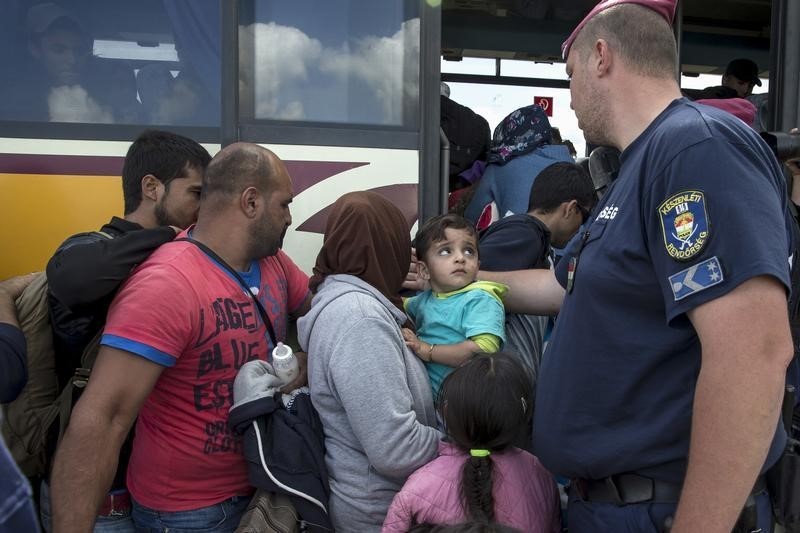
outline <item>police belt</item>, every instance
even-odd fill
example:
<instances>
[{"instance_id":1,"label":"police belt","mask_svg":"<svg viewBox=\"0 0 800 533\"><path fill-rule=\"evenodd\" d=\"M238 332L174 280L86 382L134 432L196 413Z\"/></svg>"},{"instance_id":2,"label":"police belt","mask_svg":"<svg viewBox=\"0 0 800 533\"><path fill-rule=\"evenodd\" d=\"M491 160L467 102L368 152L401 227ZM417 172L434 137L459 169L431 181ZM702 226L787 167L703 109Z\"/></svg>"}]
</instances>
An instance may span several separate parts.
<instances>
[{"instance_id":1,"label":"police belt","mask_svg":"<svg viewBox=\"0 0 800 533\"><path fill-rule=\"evenodd\" d=\"M611 476L600 480L580 479L572 479L572 486L582 501L621 505L643 503L668 503L677 504L679 500L682 486L678 484L663 481L632 473ZM753 500L753 495L766 490L766 482L764 477L759 475L746 505L750 505Z\"/></svg>"}]
</instances>

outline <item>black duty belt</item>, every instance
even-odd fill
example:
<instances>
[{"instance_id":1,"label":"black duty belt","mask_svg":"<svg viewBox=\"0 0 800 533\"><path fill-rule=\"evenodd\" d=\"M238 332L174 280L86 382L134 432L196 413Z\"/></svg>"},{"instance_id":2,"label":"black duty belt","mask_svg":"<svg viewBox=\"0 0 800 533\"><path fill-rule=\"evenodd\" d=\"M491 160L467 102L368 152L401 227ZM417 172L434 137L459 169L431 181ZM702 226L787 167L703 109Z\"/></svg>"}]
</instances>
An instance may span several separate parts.
<instances>
[{"instance_id":1,"label":"black duty belt","mask_svg":"<svg viewBox=\"0 0 800 533\"><path fill-rule=\"evenodd\" d=\"M583 501L603 503L613 503L619 505L642 503L675 503L679 501L682 485L666 482L631 473L611 476L600 480L576 479L572 480L572 487ZM748 500L748 504L753 495L766 489L766 482L764 476L759 476Z\"/></svg>"}]
</instances>

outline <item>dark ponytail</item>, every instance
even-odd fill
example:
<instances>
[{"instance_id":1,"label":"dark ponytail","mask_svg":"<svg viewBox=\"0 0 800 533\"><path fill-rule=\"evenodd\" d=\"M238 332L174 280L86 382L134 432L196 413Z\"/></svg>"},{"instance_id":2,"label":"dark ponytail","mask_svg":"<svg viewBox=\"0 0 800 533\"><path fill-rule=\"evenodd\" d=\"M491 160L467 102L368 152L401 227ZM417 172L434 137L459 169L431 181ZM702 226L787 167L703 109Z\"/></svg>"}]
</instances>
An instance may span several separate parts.
<instances>
[{"instance_id":1,"label":"dark ponytail","mask_svg":"<svg viewBox=\"0 0 800 533\"><path fill-rule=\"evenodd\" d=\"M474 520L486 523L494 521L494 513L493 484L492 476L493 466L490 456L484 457L471 457L465 463L462 469L461 491L467 517Z\"/></svg>"},{"instance_id":2,"label":"dark ponytail","mask_svg":"<svg viewBox=\"0 0 800 533\"><path fill-rule=\"evenodd\" d=\"M532 388L521 365L509 354L499 352L494 354L479 353L449 374L442 384L438 405L450 441L470 455L462 468L461 489L462 502L466 516L474 521L487 524L494 520L495 510L493 495L493 462L491 454L501 452L518 441L521 431L525 431L531 418L532 406Z\"/></svg>"}]
</instances>

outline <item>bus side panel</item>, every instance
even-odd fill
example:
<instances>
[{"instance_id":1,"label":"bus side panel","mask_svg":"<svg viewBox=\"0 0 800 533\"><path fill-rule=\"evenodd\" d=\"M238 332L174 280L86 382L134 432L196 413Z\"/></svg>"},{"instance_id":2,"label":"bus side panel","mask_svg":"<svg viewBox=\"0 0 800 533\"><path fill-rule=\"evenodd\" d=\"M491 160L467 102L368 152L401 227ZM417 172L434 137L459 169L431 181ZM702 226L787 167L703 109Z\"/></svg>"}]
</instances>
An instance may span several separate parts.
<instances>
[{"instance_id":1,"label":"bus side panel","mask_svg":"<svg viewBox=\"0 0 800 533\"><path fill-rule=\"evenodd\" d=\"M0 174L0 279L28 272L42 270L60 243L75 233L97 230L113 216L122 216L123 206L120 176L39 173L32 167ZM311 272L321 245L328 208L340 195L359 190L374 190L389 197L404 213L412 227L417 215L418 151L412 150L283 145L268 145L285 162L294 182L295 198L291 207L293 222L284 241L284 250L307 274ZM53 164L53 169L77 165L88 172L101 156L81 156L77 162L67 156L59 156L59 165ZM85 140L81 145L84 149L97 148L100 143ZM38 166L50 155L35 153ZM217 147L208 147L213 155Z\"/></svg>"},{"instance_id":2,"label":"bus side panel","mask_svg":"<svg viewBox=\"0 0 800 533\"><path fill-rule=\"evenodd\" d=\"M294 181L295 197L291 205L292 225L287 232L283 249L306 273L311 274L319 250L322 244L326 209L341 196L352 191L373 190L390 198L411 221L416 220L417 206L416 188L410 195L411 186L416 187L419 181L419 153L415 150L283 145L265 145L285 161ZM305 173L302 166L322 162L328 162L329 171L317 168L314 176L301 185L295 177ZM339 169L343 163L349 168L334 174L330 173ZM324 211L323 218L319 219L319 214Z\"/></svg>"},{"instance_id":3,"label":"bus side panel","mask_svg":"<svg viewBox=\"0 0 800 533\"><path fill-rule=\"evenodd\" d=\"M97 230L114 215L121 216L123 209L120 178L111 176L20 174L0 173L0 276L0 280L27 272L41 271L58 246L67 238L75 233Z\"/></svg>"}]
</instances>

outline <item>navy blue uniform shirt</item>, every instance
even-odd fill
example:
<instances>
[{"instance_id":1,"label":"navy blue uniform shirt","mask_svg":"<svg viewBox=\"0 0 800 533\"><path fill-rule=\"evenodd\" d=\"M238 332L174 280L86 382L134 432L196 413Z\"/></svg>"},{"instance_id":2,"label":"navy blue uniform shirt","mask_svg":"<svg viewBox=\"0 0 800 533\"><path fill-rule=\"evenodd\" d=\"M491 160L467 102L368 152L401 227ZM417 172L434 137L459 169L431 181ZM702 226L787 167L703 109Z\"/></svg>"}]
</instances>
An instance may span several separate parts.
<instances>
[{"instance_id":1,"label":"navy blue uniform shirt","mask_svg":"<svg viewBox=\"0 0 800 533\"><path fill-rule=\"evenodd\" d=\"M622 154L620 175L594 212L592 218L568 247L555 272L561 284L567 287L570 258L579 255L571 293L567 293L543 361L537 390L533 450L548 469L562 476L597 479L632 471L679 484L685 476L694 392L701 361L700 343L686 311L726 294L751 277L769 275L789 287L787 196L780 167L767 146L742 121L724 112L681 99L673 101ZM785 444L785 433L776 418L777 431L766 462L771 466Z\"/></svg>"}]
</instances>

